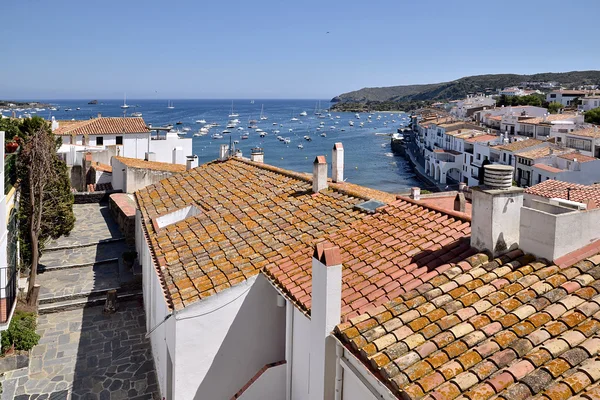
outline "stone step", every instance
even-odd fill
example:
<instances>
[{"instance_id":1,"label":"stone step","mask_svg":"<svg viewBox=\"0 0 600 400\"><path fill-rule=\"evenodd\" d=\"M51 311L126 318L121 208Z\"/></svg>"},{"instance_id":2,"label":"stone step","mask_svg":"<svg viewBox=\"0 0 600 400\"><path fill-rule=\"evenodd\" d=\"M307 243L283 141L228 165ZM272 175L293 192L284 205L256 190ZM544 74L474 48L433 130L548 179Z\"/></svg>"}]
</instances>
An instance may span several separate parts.
<instances>
[{"instance_id":1,"label":"stone step","mask_svg":"<svg viewBox=\"0 0 600 400\"><path fill-rule=\"evenodd\" d=\"M73 249L85 247L95 246L99 245L125 241L125 237L111 237L92 242L84 243L80 244L62 245L58 245L50 247L46 247L43 252L50 252L62 250Z\"/></svg>"},{"instance_id":2,"label":"stone step","mask_svg":"<svg viewBox=\"0 0 600 400\"><path fill-rule=\"evenodd\" d=\"M106 264L117 263L119 260L119 258L109 258L105 259L98 260L90 263L72 264L68 264L55 266L47 266L40 264L38 268L38 273L40 273L60 270L78 268L83 268L97 266Z\"/></svg>"},{"instance_id":3,"label":"stone step","mask_svg":"<svg viewBox=\"0 0 600 400\"><path fill-rule=\"evenodd\" d=\"M39 304L50 304L64 301L80 299L84 299L96 296L101 296L105 297L106 293L110 290L116 290L119 294L128 292L141 290L141 282L137 283L130 283L122 286L118 285L111 287L105 287L101 289L96 289L63 295L51 296L44 296L40 295Z\"/></svg>"},{"instance_id":4,"label":"stone step","mask_svg":"<svg viewBox=\"0 0 600 400\"><path fill-rule=\"evenodd\" d=\"M86 296L73 298L67 298L49 303L42 303L40 300L40 305L38 309L39 314L47 314L77 309L86 307L101 306L105 304L106 298L106 290L101 293L94 293ZM142 291L140 290L130 291L126 291L118 293L118 303L128 301L136 300L142 298Z\"/></svg>"},{"instance_id":5,"label":"stone step","mask_svg":"<svg viewBox=\"0 0 600 400\"><path fill-rule=\"evenodd\" d=\"M131 247L126 244L125 241L116 241L104 244L97 244L83 247L71 248L64 248L59 250L45 251L40 260L40 266L42 270L55 268L60 269L94 265L100 263L113 262L122 256L123 252L131 250Z\"/></svg>"}]
</instances>

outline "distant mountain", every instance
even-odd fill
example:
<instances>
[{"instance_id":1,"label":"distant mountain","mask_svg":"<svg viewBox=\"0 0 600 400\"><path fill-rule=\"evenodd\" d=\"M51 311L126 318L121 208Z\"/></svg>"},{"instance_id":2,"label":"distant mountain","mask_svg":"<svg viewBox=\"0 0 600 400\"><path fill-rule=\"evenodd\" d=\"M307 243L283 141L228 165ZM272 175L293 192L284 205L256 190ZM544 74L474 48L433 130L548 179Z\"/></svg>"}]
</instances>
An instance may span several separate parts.
<instances>
[{"instance_id":1,"label":"distant mountain","mask_svg":"<svg viewBox=\"0 0 600 400\"><path fill-rule=\"evenodd\" d=\"M464 77L454 81L431 84L410 85L386 87L366 88L342 94L332 99L332 102L341 103L397 102L408 102L450 100L463 98L472 93L492 91L510 86L515 86L523 82L531 82L554 81L566 87L575 87L590 84L600 84L600 71L576 71L561 73L540 73L531 75L503 74L483 75Z\"/></svg>"}]
</instances>

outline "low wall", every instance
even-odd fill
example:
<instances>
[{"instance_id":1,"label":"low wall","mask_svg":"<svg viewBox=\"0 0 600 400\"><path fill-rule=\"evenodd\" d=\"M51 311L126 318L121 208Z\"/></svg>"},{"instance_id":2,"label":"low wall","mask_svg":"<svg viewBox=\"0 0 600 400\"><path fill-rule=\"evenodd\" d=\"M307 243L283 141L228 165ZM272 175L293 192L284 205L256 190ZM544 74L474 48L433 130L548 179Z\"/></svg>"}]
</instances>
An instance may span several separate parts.
<instances>
[{"instance_id":1,"label":"low wall","mask_svg":"<svg viewBox=\"0 0 600 400\"><path fill-rule=\"evenodd\" d=\"M109 209L113 217L117 223L128 244L135 244L135 221L136 209L134 201L125 193L116 193L109 196Z\"/></svg>"},{"instance_id":2,"label":"low wall","mask_svg":"<svg viewBox=\"0 0 600 400\"><path fill-rule=\"evenodd\" d=\"M0 358L0 373L3 373L9 371L27 367L29 363L29 352L22 351L17 354L6 355L6 356Z\"/></svg>"},{"instance_id":3,"label":"low wall","mask_svg":"<svg viewBox=\"0 0 600 400\"><path fill-rule=\"evenodd\" d=\"M111 190L107 191L87 192L78 192L74 193L74 203L78 204L99 203L108 201L111 194L117 193L121 193L121 190Z\"/></svg>"}]
</instances>

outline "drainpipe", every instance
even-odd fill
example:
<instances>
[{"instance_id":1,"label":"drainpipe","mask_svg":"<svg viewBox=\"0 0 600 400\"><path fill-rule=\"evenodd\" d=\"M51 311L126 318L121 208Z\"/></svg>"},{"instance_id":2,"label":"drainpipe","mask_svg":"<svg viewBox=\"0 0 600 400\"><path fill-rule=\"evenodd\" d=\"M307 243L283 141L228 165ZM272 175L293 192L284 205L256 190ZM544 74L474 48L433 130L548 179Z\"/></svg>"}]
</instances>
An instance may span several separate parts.
<instances>
[{"instance_id":1,"label":"drainpipe","mask_svg":"<svg viewBox=\"0 0 600 400\"><path fill-rule=\"evenodd\" d=\"M343 368L341 363L341 359L344 351L342 345L336 340L336 359L335 382L335 395L334 400L342 400L342 394L343 372Z\"/></svg>"},{"instance_id":2,"label":"drainpipe","mask_svg":"<svg viewBox=\"0 0 600 400\"><path fill-rule=\"evenodd\" d=\"M294 307L290 301L286 301L286 331L287 335L286 344L286 376L286 400L292 400L292 384L293 362L293 341L294 337L293 333L294 325Z\"/></svg>"}]
</instances>

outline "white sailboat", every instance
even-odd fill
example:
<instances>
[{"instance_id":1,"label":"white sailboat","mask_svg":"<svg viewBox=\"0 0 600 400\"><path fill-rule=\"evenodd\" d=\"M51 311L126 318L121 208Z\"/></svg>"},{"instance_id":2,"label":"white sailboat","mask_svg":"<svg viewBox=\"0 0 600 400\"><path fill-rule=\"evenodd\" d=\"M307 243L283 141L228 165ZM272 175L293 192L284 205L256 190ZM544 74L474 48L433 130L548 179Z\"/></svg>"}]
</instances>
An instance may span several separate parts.
<instances>
[{"instance_id":1,"label":"white sailboat","mask_svg":"<svg viewBox=\"0 0 600 400\"><path fill-rule=\"evenodd\" d=\"M126 104L126 93L124 96L124 102L122 106L119 107L123 109L128 109L130 106Z\"/></svg>"},{"instance_id":2,"label":"white sailboat","mask_svg":"<svg viewBox=\"0 0 600 400\"><path fill-rule=\"evenodd\" d=\"M231 113L229 114L229 118L239 117L239 114L238 114L234 112L233 101L232 102L231 109Z\"/></svg>"},{"instance_id":3,"label":"white sailboat","mask_svg":"<svg viewBox=\"0 0 600 400\"><path fill-rule=\"evenodd\" d=\"M264 109L264 105L261 105L261 109L260 120L266 120L269 118L265 116L264 115L263 113Z\"/></svg>"},{"instance_id":4,"label":"white sailboat","mask_svg":"<svg viewBox=\"0 0 600 400\"><path fill-rule=\"evenodd\" d=\"M167 108L170 109L174 109L174 107L172 101L168 101L168 105Z\"/></svg>"}]
</instances>

